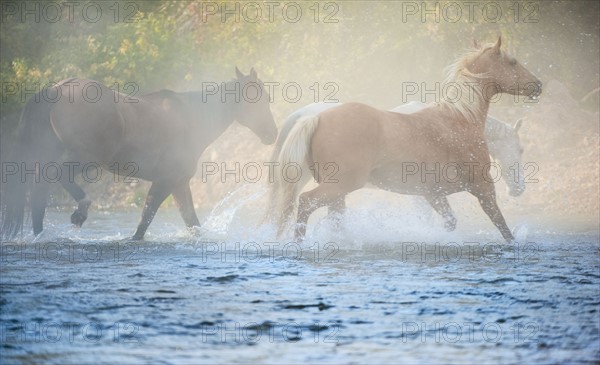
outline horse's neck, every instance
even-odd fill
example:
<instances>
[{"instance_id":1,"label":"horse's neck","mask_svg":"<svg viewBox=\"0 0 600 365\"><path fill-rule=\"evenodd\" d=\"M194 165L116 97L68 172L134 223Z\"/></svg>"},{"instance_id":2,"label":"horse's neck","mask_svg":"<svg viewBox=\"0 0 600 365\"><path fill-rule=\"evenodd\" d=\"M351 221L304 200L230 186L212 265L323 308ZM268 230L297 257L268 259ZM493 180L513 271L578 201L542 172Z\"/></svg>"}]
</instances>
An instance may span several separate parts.
<instances>
[{"instance_id":1,"label":"horse's neck","mask_svg":"<svg viewBox=\"0 0 600 365\"><path fill-rule=\"evenodd\" d=\"M487 118L490 104L488 100L483 96L484 92L483 90L475 94L474 98L475 98L474 102L479 106L477 109L474 121L476 125L483 133L485 130L487 122Z\"/></svg>"},{"instance_id":2,"label":"horse's neck","mask_svg":"<svg viewBox=\"0 0 600 365\"><path fill-rule=\"evenodd\" d=\"M482 131L485 135L485 131L487 123L487 119L489 108L489 101L483 101L482 104L481 111L478 116L477 119L478 126Z\"/></svg>"},{"instance_id":3,"label":"horse's neck","mask_svg":"<svg viewBox=\"0 0 600 365\"><path fill-rule=\"evenodd\" d=\"M206 122L205 127L210 130L215 139L222 135L231 125L234 121L234 109L236 106L229 103L217 102L219 103L213 104L212 108L209 107L209 112L205 119Z\"/></svg>"},{"instance_id":4,"label":"horse's neck","mask_svg":"<svg viewBox=\"0 0 600 365\"><path fill-rule=\"evenodd\" d=\"M210 97L204 100L204 96L200 94L200 100L191 100L191 103L195 103L196 107L194 113L196 114L192 119L199 120L198 132L202 141L206 141L206 145L199 146L202 150L225 132L234 121L235 109L235 104L221 102L220 97ZM197 95L194 99L198 97Z\"/></svg>"},{"instance_id":5,"label":"horse's neck","mask_svg":"<svg viewBox=\"0 0 600 365\"><path fill-rule=\"evenodd\" d=\"M486 136L487 123L487 119L489 107L489 101L480 101L480 107L476 114L474 119L468 122L478 131L478 133L484 140Z\"/></svg>"},{"instance_id":6,"label":"horse's neck","mask_svg":"<svg viewBox=\"0 0 600 365\"><path fill-rule=\"evenodd\" d=\"M442 102L459 114L461 119L469 125L478 130L483 135L486 123L486 120L489 108L489 99L485 97L486 93L484 80L469 76L460 71L454 78L449 80L449 83L455 85L457 89L451 88L448 90L456 90L461 94L456 94L448 95L452 101L456 96L459 99L452 102L448 100Z\"/></svg>"},{"instance_id":7,"label":"horse's neck","mask_svg":"<svg viewBox=\"0 0 600 365\"><path fill-rule=\"evenodd\" d=\"M450 106L446 104L452 111L453 117L449 119L455 121L453 122L458 123L464 126L467 126L471 129L476 129L483 137L486 133L487 126L487 120L486 122L489 107L489 103L484 101L479 110L475 111L474 115L468 116L461 112L460 109Z\"/></svg>"}]
</instances>

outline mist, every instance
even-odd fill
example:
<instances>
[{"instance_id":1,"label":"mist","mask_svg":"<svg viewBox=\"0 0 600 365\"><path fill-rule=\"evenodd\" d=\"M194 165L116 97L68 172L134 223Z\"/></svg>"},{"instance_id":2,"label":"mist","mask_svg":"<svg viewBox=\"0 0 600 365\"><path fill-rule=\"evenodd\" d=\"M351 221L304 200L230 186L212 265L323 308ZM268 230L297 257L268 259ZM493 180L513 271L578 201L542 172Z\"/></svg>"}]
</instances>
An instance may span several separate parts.
<instances>
[{"instance_id":1,"label":"mist","mask_svg":"<svg viewBox=\"0 0 600 365\"><path fill-rule=\"evenodd\" d=\"M12 144L21 107L35 88L72 76L96 79L127 94L139 95L162 89L178 91L203 91L208 83L220 83L233 79L235 66L246 72L253 66L271 93L271 109L278 125L290 113L312 102L361 102L383 109L390 109L410 101L437 102L442 96L444 68L472 46L474 40L487 44L502 36L505 48L543 81L546 86L539 103L532 104L506 96L493 103L490 114L512 124L521 117L526 120L523 129L524 161L539 164L540 183L529 184L527 193L517 201L507 201L527 214L526 202L552 201L553 207L544 212L558 219L565 214L574 214L592 225L598 216L598 154L594 150L598 146L599 74L598 5L590 2L532 2L470 5L457 7L450 2L428 3L403 2L367 3L356 0L334 3L252 5L237 3L188 2L95 4L101 11L102 16L94 15L95 8L81 6L72 9L72 19L63 4L60 20L52 23L52 10L16 2L3 8L2 39L2 157L5 161ZM264 161L271 151L245 128L235 124L206 151L201 160L228 164ZM148 187L115 186L108 181L90 187L99 206L116 206L125 200L130 204ZM197 206L211 207L237 184L209 175L207 184L195 178L194 193ZM57 188L54 205L69 199ZM561 174L561 158L568 164L568 175ZM111 201L114 194L130 198ZM555 196L568 190L568 196ZM6 85L18 85L16 91Z\"/></svg>"},{"instance_id":2,"label":"mist","mask_svg":"<svg viewBox=\"0 0 600 365\"><path fill-rule=\"evenodd\" d=\"M92 1L1 1L0 6L0 51L1 273L0 324L2 328L2 362L94 363L100 360L113 363L262 363L451 363L598 363L598 348L600 201L600 2L587 1L274 1ZM347 194L344 211L334 204L315 210L305 226L292 221L284 232L270 213L288 212L295 219L298 198L271 210L284 169L272 165L297 122L317 130L318 117L304 109L359 102L386 112L409 102L409 108L446 105L448 66L475 49L492 49L501 43L502 60L525 68L542 93L500 94L491 101L482 132L493 163L518 176L500 176L494 181L495 198L507 229L498 228L498 215L484 213L486 205L465 190L447 196L452 214L438 214L422 196L397 194L369 184ZM75 100L48 101L43 92L69 87L59 81L90 80L94 87L78 89ZM67 183L44 174L73 160L102 168L78 171ZM309 180L305 192L318 186L312 170L298 173ZM341 129L322 145L343 145ZM362 143L354 143L338 160L349 157ZM28 180L42 175L42 184Z\"/></svg>"}]
</instances>

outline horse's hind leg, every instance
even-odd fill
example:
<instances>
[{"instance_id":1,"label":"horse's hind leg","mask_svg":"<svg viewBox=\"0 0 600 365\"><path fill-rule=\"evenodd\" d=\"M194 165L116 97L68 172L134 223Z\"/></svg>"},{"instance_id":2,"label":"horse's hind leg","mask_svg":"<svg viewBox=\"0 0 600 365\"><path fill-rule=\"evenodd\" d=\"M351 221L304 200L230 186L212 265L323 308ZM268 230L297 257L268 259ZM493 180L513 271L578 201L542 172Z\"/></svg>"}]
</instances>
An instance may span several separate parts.
<instances>
[{"instance_id":1,"label":"horse's hind leg","mask_svg":"<svg viewBox=\"0 0 600 365\"><path fill-rule=\"evenodd\" d=\"M74 176L67 174L66 175L64 170L61 176L60 182L63 187L74 199L78 203L78 207L71 216L71 223L79 227L81 227L87 218L89 206L91 205L91 201L87 198L85 193L81 187L72 180L74 180Z\"/></svg>"},{"instance_id":2,"label":"horse's hind leg","mask_svg":"<svg viewBox=\"0 0 600 365\"><path fill-rule=\"evenodd\" d=\"M132 239L137 240L142 240L148 227L152 221L158 209L162 203L171 193L171 186L165 183L153 182L148 193L144 207L141 220Z\"/></svg>"},{"instance_id":3,"label":"horse's hind leg","mask_svg":"<svg viewBox=\"0 0 600 365\"><path fill-rule=\"evenodd\" d=\"M49 188L49 183L42 181L34 184L34 186L31 197L31 212L34 235L37 235L42 232L43 228L43 222L47 205L47 200Z\"/></svg>"},{"instance_id":4,"label":"horse's hind leg","mask_svg":"<svg viewBox=\"0 0 600 365\"><path fill-rule=\"evenodd\" d=\"M428 195L424 197L428 202L434 209L437 213L441 215L445 221L445 227L447 231L451 231L455 230L457 221L451 208L449 204L448 200L446 196L432 196Z\"/></svg>"},{"instance_id":5,"label":"horse's hind leg","mask_svg":"<svg viewBox=\"0 0 600 365\"><path fill-rule=\"evenodd\" d=\"M345 196L354 189L344 189L338 184L330 184L324 183L312 190L302 193L299 198L299 203L297 220L295 234L296 239L302 240L304 238L306 231L306 227L308 219L315 210L326 205L335 207L339 207L339 202L344 200Z\"/></svg>"},{"instance_id":6,"label":"horse's hind leg","mask_svg":"<svg viewBox=\"0 0 600 365\"><path fill-rule=\"evenodd\" d=\"M173 191L173 196L178 206L181 215L185 223L188 228L196 227L200 226L200 224L194 209L193 201L191 191L188 180L182 184L176 187Z\"/></svg>"},{"instance_id":7,"label":"horse's hind leg","mask_svg":"<svg viewBox=\"0 0 600 365\"><path fill-rule=\"evenodd\" d=\"M475 195L478 199L481 206L484 211L492 221L507 242L510 243L515 239L507 225L503 216L497 204L495 193L493 190L492 192L484 195Z\"/></svg>"}]
</instances>

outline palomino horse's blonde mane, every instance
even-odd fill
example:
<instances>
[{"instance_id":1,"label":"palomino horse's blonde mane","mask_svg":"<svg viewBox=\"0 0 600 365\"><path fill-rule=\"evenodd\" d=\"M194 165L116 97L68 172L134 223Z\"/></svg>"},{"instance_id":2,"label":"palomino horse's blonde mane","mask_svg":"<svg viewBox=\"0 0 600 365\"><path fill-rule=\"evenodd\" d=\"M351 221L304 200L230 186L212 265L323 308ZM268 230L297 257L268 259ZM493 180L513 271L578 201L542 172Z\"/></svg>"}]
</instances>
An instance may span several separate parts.
<instances>
[{"instance_id":1,"label":"palomino horse's blonde mane","mask_svg":"<svg viewBox=\"0 0 600 365\"><path fill-rule=\"evenodd\" d=\"M488 49L494 46L490 44L479 49L468 51L461 56L454 62L445 68L446 76L442 90L447 90L448 95L443 95L439 104L448 108L458 117L464 117L470 124L477 124L484 116L484 102L483 89L480 81L485 78L488 74L473 74L468 69L468 65Z\"/></svg>"}]
</instances>

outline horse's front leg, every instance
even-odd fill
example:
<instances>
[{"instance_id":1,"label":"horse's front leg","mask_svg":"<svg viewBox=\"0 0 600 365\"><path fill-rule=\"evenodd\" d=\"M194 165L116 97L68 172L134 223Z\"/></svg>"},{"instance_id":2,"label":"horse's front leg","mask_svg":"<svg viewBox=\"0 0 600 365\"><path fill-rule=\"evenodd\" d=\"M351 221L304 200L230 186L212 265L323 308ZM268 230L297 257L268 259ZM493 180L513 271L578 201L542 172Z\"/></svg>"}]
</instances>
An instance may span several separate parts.
<instances>
[{"instance_id":1,"label":"horse's front leg","mask_svg":"<svg viewBox=\"0 0 600 365\"><path fill-rule=\"evenodd\" d=\"M88 216L88 211L91 204L91 200L87 199L86 195L82 188L68 177L65 176L64 178L61 178L60 182L63 187L75 200L78 204L78 207L71 216L71 223L79 227L81 227L87 218Z\"/></svg>"},{"instance_id":2,"label":"horse's front leg","mask_svg":"<svg viewBox=\"0 0 600 365\"><path fill-rule=\"evenodd\" d=\"M172 192L171 185L161 182L153 182L148 193L144 207L141 220L133 237L131 238L134 240L142 240L148 227L152 221L158 209L162 203Z\"/></svg>"},{"instance_id":3,"label":"horse's front leg","mask_svg":"<svg viewBox=\"0 0 600 365\"><path fill-rule=\"evenodd\" d=\"M435 211L443 217L445 221L445 227L447 231L454 231L456 227L456 223L457 221L451 208L449 204L448 200L446 196L436 196L426 195L425 198Z\"/></svg>"},{"instance_id":4,"label":"horse's front leg","mask_svg":"<svg viewBox=\"0 0 600 365\"><path fill-rule=\"evenodd\" d=\"M482 208L500 232L505 240L509 243L513 242L514 238L510 230L507 225L503 216L497 204L495 193L493 189L486 194L472 194L477 197Z\"/></svg>"},{"instance_id":5,"label":"horse's front leg","mask_svg":"<svg viewBox=\"0 0 600 365\"><path fill-rule=\"evenodd\" d=\"M188 228L199 227L200 224L198 219L194 208L192 195L191 190L189 185L189 181L185 181L185 182L175 187L173 191L173 196L178 206L181 215L185 223Z\"/></svg>"}]
</instances>

